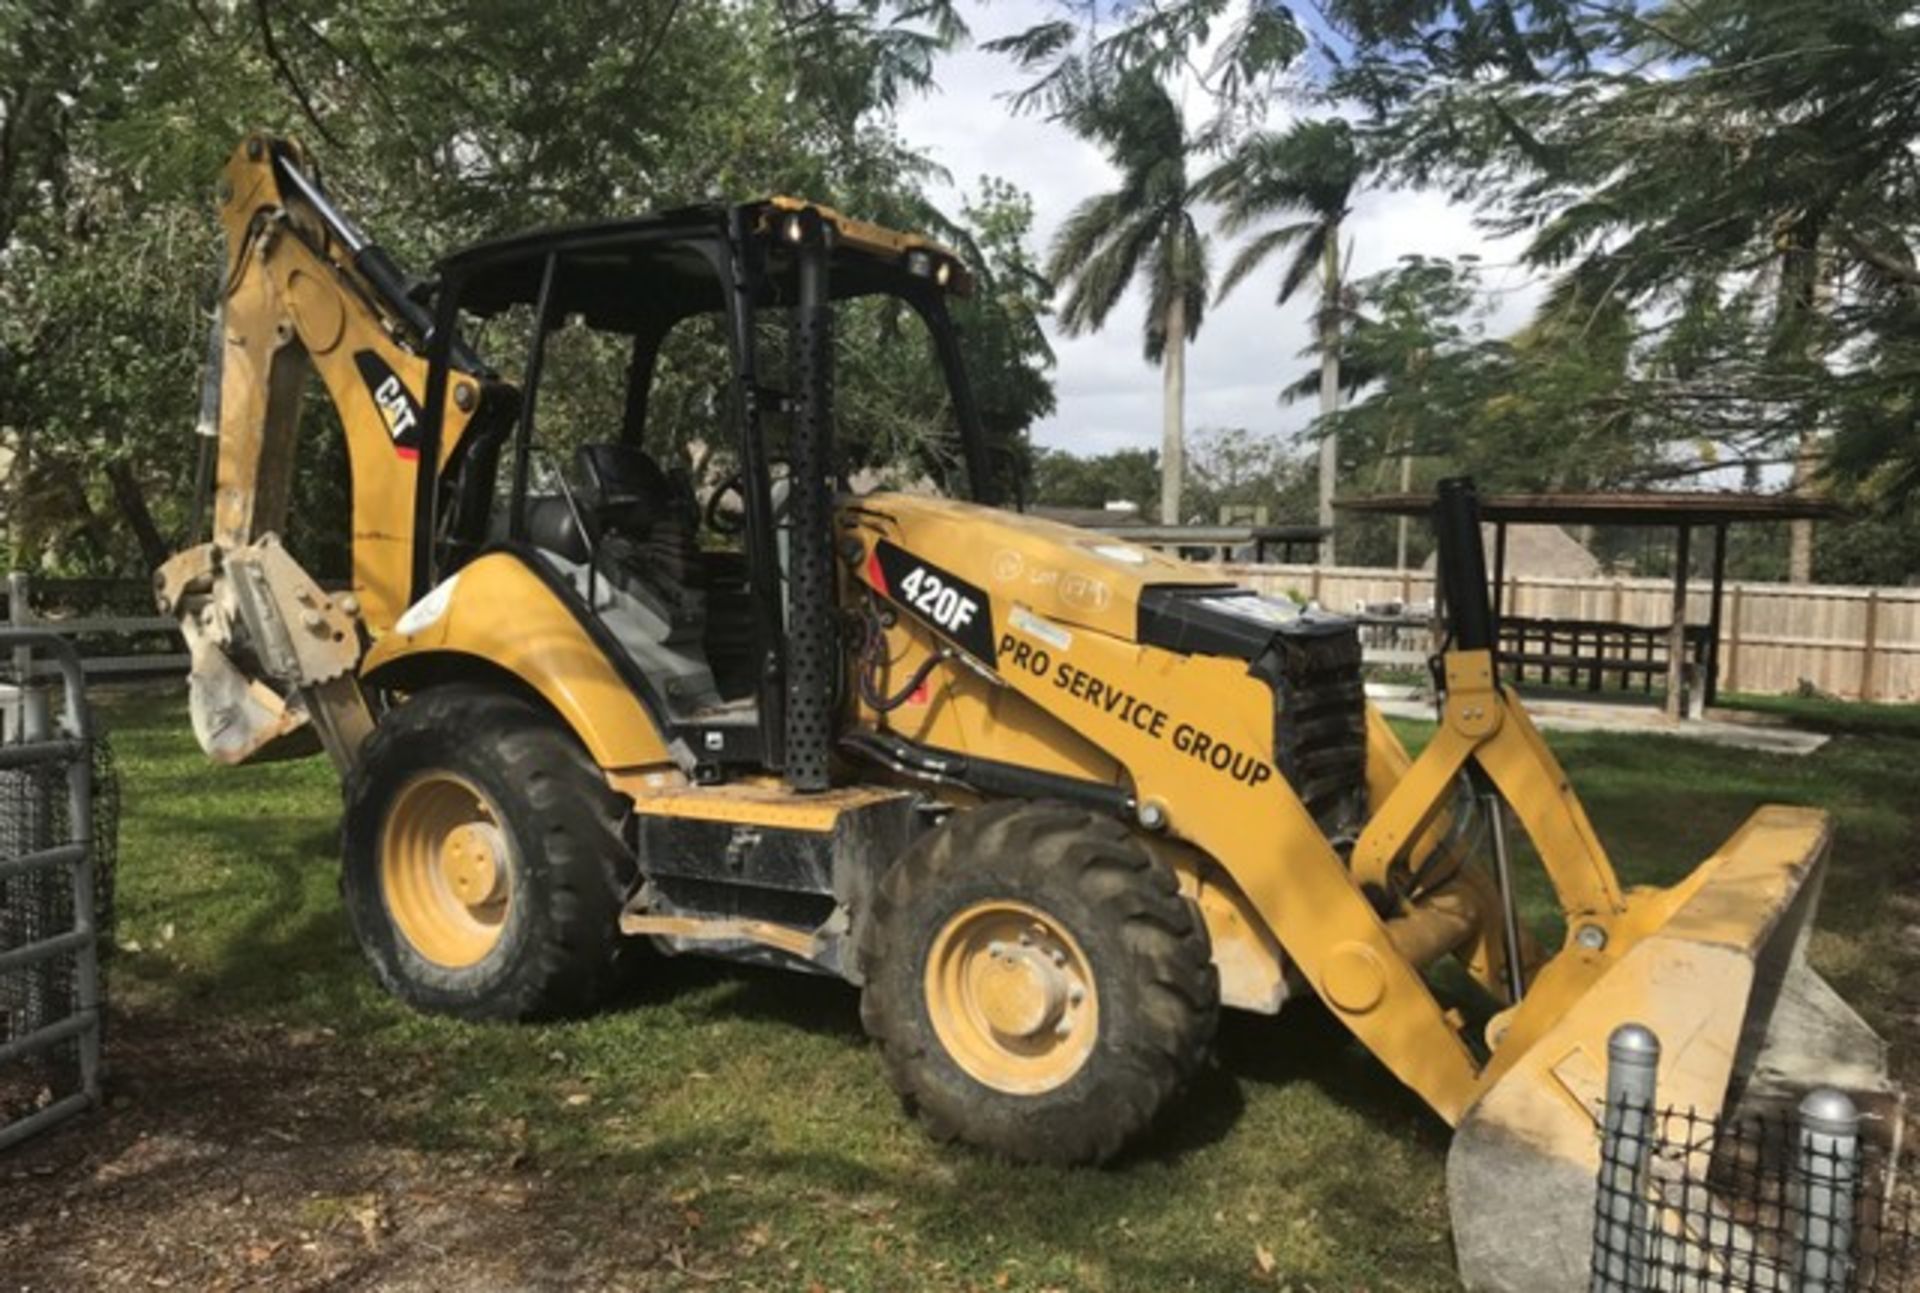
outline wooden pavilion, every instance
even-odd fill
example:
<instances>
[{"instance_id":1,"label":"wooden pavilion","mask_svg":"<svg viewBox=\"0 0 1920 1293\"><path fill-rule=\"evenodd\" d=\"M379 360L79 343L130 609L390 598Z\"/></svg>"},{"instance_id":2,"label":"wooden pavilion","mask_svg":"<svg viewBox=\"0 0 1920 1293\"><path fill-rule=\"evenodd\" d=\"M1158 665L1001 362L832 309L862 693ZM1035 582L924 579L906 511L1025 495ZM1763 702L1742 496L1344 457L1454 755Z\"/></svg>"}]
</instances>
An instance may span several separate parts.
<instances>
[{"instance_id":1,"label":"wooden pavilion","mask_svg":"<svg viewBox=\"0 0 1920 1293\"><path fill-rule=\"evenodd\" d=\"M1597 685L1602 675L1629 675L1663 667L1666 680L1666 711L1673 720L1685 717L1689 672L1697 672L1701 706L1714 704L1717 694L1728 528L1737 523L1765 524L1836 517L1840 510L1825 500L1790 494L1637 491L1631 492L1481 495L1481 518L1493 526L1493 609L1500 616L1506 583L1507 527L1516 523L1672 529L1675 533L1671 614L1665 626L1636 626L1572 620L1516 623L1522 630L1516 650L1501 652L1507 663L1521 669L1533 663L1549 677L1556 666L1572 677L1584 671ZM1694 530L1711 530L1710 607L1705 626L1688 626L1687 599ZM1351 513L1425 518L1434 506L1431 495L1394 494L1336 500L1335 507ZM1664 637L1664 660L1657 662L1652 647L1656 637ZM1637 638L1649 648L1639 656L1632 647Z\"/></svg>"}]
</instances>

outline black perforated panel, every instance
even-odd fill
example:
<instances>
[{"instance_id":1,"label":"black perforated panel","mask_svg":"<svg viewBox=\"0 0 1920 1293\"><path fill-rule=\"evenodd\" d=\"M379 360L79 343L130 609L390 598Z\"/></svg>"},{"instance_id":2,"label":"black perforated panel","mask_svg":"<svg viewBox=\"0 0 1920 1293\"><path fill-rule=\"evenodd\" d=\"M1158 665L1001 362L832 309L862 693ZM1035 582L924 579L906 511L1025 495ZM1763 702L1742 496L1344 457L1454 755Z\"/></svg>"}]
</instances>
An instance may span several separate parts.
<instances>
[{"instance_id":1,"label":"black perforated panel","mask_svg":"<svg viewBox=\"0 0 1920 1293\"><path fill-rule=\"evenodd\" d=\"M818 791L830 786L829 763L833 739L833 701L839 657L831 521L832 316L826 304L810 304L799 309L795 327L803 389L790 452L792 481L788 510L791 541L788 584L787 779L795 790Z\"/></svg>"}]
</instances>

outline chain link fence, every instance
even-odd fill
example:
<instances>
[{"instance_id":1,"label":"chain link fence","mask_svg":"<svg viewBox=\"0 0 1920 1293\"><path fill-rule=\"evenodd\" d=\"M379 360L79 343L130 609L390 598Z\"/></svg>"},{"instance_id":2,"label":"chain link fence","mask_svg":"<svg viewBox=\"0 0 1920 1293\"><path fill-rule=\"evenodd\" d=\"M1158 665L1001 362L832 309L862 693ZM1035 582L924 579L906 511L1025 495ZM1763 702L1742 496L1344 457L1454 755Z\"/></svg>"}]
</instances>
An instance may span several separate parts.
<instances>
[{"instance_id":1,"label":"chain link fence","mask_svg":"<svg viewBox=\"0 0 1920 1293\"><path fill-rule=\"evenodd\" d=\"M93 732L77 657L65 643L45 632L0 629L0 1148L95 1102L99 1095L102 986L99 950L111 942L119 793L110 747Z\"/></svg>"}]
</instances>

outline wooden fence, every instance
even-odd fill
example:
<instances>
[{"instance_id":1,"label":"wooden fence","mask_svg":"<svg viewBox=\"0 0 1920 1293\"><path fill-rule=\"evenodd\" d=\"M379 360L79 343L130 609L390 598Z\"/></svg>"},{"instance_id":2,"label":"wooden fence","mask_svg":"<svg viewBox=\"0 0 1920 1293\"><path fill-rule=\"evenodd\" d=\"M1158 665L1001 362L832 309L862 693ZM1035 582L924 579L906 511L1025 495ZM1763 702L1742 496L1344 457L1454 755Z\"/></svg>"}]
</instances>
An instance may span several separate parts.
<instances>
[{"instance_id":1,"label":"wooden fence","mask_svg":"<svg viewBox=\"0 0 1920 1293\"><path fill-rule=\"evenodd\" d=\"M1789 695L1806 683L1824 693L1847 699L1920 702L1920 589L1729 582L1725 591L1720 690ZM6 618L10 623L48 627L77 640L89 677L184 673L187 663L173 620L152 613L149 588L140 581L34 580L16 573L8 578ZM1663 627L1671 614L1671 583L1657 578L1566 579L1510 576L1503 594L1504 612L1539 620L1581 620ZM1352 611L1363 602L1426 601L1434 597L1433 577L1423 572L1299 565L1228 565L1227 575L1250 587L1316 601L1334 611ZM1703 581L1694 581L1689 590L1689 623L1705 625L1710 594Z\"/></svg>"},{"instance_id":2,"label":"wooden fence","mask_svg":"<svg viewBox=\"0 0 1920 1293\"><path fill-rule=\"evenodd\" d=\"M1807 685L1839 698L1897 702L1920 702L1920 589L1729 582L1724 593L1719 690L1788 695ZM1663 626L1671 617L1672 583L1662 578L1542 578L1509 576L1502 597L1505 613L1545 620L1585 620ZM1224 568L1236 581L1261 590L1314 600L1333 611L1352 611L1362 602L1425 601L1434 597L1433 576L1426 572L1340 567L1230 565ZM1707 623L1710 592L1701 579L1689 585L1688 620L1696 626Z\"/></svg>"},{"instance_id":3,"label":"wooden fence","mask_svg":"<svg viewBox=\"0 0 1920 1293\"><path fill-rule=\"evenodd\" d=\"M4 593L6 622L15 627L37 627L56 631L76 646L87 678L118 678L184 675L189 664L175 620L155 614L151 585L138 580L68 579L32 579L18 571L7 576Z\"/></svg>"}]
</instances>

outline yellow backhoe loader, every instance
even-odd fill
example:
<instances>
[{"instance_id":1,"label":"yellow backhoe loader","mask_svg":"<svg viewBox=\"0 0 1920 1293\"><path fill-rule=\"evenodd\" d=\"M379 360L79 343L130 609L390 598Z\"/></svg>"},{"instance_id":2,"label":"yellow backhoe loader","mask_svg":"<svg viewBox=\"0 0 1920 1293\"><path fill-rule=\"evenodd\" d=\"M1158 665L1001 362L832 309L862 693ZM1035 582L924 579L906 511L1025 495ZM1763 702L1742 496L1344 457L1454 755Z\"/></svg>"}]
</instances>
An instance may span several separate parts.
<instances>
[{"instance_id":1,"label":"yellow backhoe loader","mask_svg":"<svg viewBox=\"0 0 1920 1293\"><path fill-rule=\"evenodd\" d=\"M1436 660L1441 725L1415 759L1364 698L1355 626L1131 544L994 507L989 457L946 303L971 288L968 268L945 247L787 197L534 232L456 251L426 284L410 280L330 202L300 146L256 134L227 163L218 193L228 248L203 421L217 437L211 537L159 571L156 596L190 644L193 727L210 756L227 764L325 748L346 783L343 891L348 920L380 983L418 1008L509 1020L583 1009L636 945L812 970L855 984L892 1083L933 1134L1027 1161L1098 1163L1138 1135L1172 1102L1207 1050L1220 1006L1271 1014L1311 993L1456 1132L1448 1171L1461 1273L1475 1287L1583 1289L1607 1037L1625 1019L1657 1030L1664 1097L1712 1111L1817 1079L1885 1095L1882 1046L1802 957L1831 827L1822 811L1765 806L1686 880L1666 891L1624 889L1556 759L1495 670L1496 640L1470 485L1450 481L1436 506L1451 639ZM922 327L947 408L936 491L852 493L836 461L836 318L876 296ZM351 590L323 588L283 546L303 386L317 372L340 418L351 468ZM726 339L710 435L732 475L669 466L650 453L649 405L676 334L696 326ZM1530 836L1565 918L1561 946L1539 947L1517 916L1502 811ZM563 390L545 370L581 332L622 355L623 391ZM531 337L508 382L477 351L501 320L519 320Z\"/></svg>"}]
</instances>

